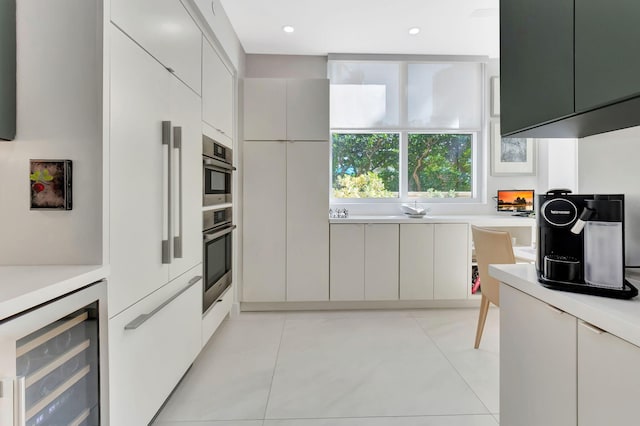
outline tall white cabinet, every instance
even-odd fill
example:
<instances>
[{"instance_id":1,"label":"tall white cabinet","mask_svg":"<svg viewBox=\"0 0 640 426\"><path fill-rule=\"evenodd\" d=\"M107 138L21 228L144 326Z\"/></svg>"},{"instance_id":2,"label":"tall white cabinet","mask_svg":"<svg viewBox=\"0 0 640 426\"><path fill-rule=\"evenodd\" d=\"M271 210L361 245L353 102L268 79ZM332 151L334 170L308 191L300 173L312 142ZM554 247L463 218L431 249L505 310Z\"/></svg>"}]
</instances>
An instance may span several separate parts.
<instances>
[{"instance_id":1,"label":"tall white cabinet","mask_svg":"<svg viewBox=\"0 0 640 426\"><path fill-rule=\"evenodd\" d=\"M244 79L245 137L243 163L243 188L244 192L243 215L243 282L242 301L249 302L316 301L328 300L329 240L328 212L329 206L329 165L328 80Z\"/></svg>"},{"instance_id":2,"label":"tall white cabinet","mask_svg":"<svg viewBox=\"0 0 640 426\"><path fill-rule=\"evenodd\" d=\"M108 281L109 313L109 345L110 418L111 424L148 424L201 349L202 299L201 188L201 97L178 75L169 71L148 53L151 49L145 50L138 44L146 43L143 35L137 44L131 38L137 35L136 26L131 23L132 32L126 34L113 24L110 28L110 109L108 162L109 166L109 234L111 275ZM200 67L191 70L186 63L181 63L185 76L199 74Z\"/></svg>"},{"instance_id":3,"label":"tall white cabinet","mask_svg":"<svg viewBox=\"0 0 640 426\"><path fill-rule=\"evenodd\" d=\"M202 47L202 118L205 123L214 129L216 134L212 135L213 139L220 140L228 144L232 144L234 135L233 128L234 86L233 74L226 66L215 50L211 45L206 38L203 38Z\"/></svg>"}]
</instances>

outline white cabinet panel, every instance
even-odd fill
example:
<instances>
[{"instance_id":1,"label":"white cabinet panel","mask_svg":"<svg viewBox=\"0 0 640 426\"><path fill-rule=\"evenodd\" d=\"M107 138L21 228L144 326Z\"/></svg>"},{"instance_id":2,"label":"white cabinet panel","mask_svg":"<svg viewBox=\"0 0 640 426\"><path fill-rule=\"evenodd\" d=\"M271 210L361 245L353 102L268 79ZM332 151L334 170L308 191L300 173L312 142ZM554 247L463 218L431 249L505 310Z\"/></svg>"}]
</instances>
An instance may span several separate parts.
<instances>
[{"instance_id":1,"label":"white cabinet panel","mask_svg":"<svg viewBox=\"0 0 640 426\"><path fill-rule=\"evenodd\" d=\"M329 81L326 79L306 79L304 80L287 80L287 139L292 140L313 140L324 141L329 139L330 128L329 121Z\"/></svg>"},{"instance_id":2,"label":"white cabinet panel","mask_svg":"<svg viewBox=\"0 0 640 426\"><path fill-rule=\"evenodd\" d=\"M150 56L117 29L112 27L111 47L110 182L110 252L111 274L108 287L110 316L126 308L168 282L169 266L161 263L161 246L163 238L168 238L166 192L167 188L166 175L166 148L162 144L162 120L170 120L170 94L168 90L171 75Z\"/></svg>"},{"instance_id":3,"label":"white cabinet panel","mask_svg":"<svg viewBox=\"0 0 640 426\"><path fill-rule=\"evenodd\" d=\"M578 332L578 425L583 426L622 425L631 425L638 423L637 402L640 373L640 348L610 334L579 321Z\"/></svg>"},{"instance_id":4,"label":"white cabinet panel","mask_svg":"<svg viewBox=\"0 0 640 426\"><path fill-rule=\"evenodd\" d=\"M287 122L286 111L287 113L286 94L286 80L282 79L252 79L244 79L244 136L245 140L265 141L272 140L287 140L286 132Z\"/></svg>"},{"instance_id":5,"label":"white cabinet panel","mask_svg":"<svg viewBox=\"0 0 640 426\"><path fill-rule=\"evenodd\" d=\"M267 301L284 301L286 294L285 280L286 244L286 184L287 180L286 157L286 142L250 142L244 144L244 160L243 253L243 300L252 302Z\"/></svg>"},{"instance_id":6,"label":"white cabinet panel","mask_svg":"<svg viewBox=\"0 0 640 426\"><path fill-rule=\"evenodd\" d=\"M210 125L229 138L233 139L234 86L232 73L227 68L214 49L205 38L203 39L202 66L203 70L202 81L202 110L203 120Z\"/></svg>"},{"instance_id":7,"label":"white cabinet panel","mask_svg":"<svg viewBox=\"0 0 640 426\"><path fill-rule=\"evenodd\" d=\"M109 353L110 425L147 425L197 355L201 348L202 300L202 279L191 286L136 329L124 328L140 315L150 313L189 285L189 281L196 276L202 275L202 265L198 266L186 274L168 284L133 306L113 318L109 322Z\"/></svg>"},{"instance_id":8,"label":"white cabinet panel","mask_svg":"<svg viewBox=\"0 0 640 426\"><path fill-rule=\"evenodd\" d=\"M179 0L111 0L111 20L134 40L166 67L172 69L178 77L199 94L201 90L201 56L202 34L190 15Z\"/></svg>"},{"instance_id":9,"label":"white cabinet panel","mask_svg":"<svg viewBox=\"0 0 640 426\"><path fill-rule=\"evenodd\" d=\"M329 228L328 219L329 199L328 195L329 173L329 142L320 143L314 142L293 142L287 144L287 183L286 187L287 253L286 301L309 301L329 299Z\"/></svg>"},{"instance_id":10,"label":"white cabinet panel","mask_svg":"<svg viewBox=\"0 0 640 426\"><path fill-rule=\"evenodd\" d=\"M172 168L173 174L172 178L173 190L173 237L170 243L174 244L170 267L170 281L202 262L202 217L201 213L202 193L202 173L201 169L202 155L202 143L200 98L176 78L171 77L168 90L170 94L170 118L174 128L179 127L181 136L181 147L173 152L174 159ZM178 258L180 249L183 253Z\"/></svg>"},{"instance_id":11,"label":"white cabinet panel","mask_svg":"<svg viewBox=\"0 0 640 426\"><path fill-rule=\"evenodd\" d=\"M217 329L230 312L233 303L234 295L234 285L228 287L215 303L202 315L202 346L204 347L208 342Z\"/></svg>"},{"instance_id":12,"label":"white cabinet panel","mask_svg":"<svg viewBox=\"0 0 640 426\"><path fill-rule=\"evenodd\" d=\"M330 300L364 300L365 294L365 274L364 270L365 264L365 249L364 224L331 224L330 229Z\"/></svg>"},{"instance_id":13,"label":"white cabinet panel","mask_svg":"<svg viewBox=\"0 0 640 426\"><path fill-rule=\"evenodd\" d=\"M576 425L577 383L576 369L577 347L577 319L507 285L501 285L500 290L501 311L500 316L500 423L507 425L530 426L561 426ZM599 424L617 424L608 421Z\"/></svg>"},{"instance_id":14,"label":"white cabinet panel","mask_svg":"<svg viewBox=\"0 0 640 426\"><path fill-rule=\"evenodd\" d=\"M434 224L400 224L400 300L426 300L434 298L434 286L433 282L434 272Z\"/></svg>"},{"instance_id":15,"label":"white cabinet panel","mask_svg":"<svg viewBox=\"0 0 640 426\"><path fill-rule=\"evenodd\" d=\"M298 80L274 79L261 79L252 78L244 80L244 118L245 140L272 140L325 141L329 139L329 83L327 79L302 79Z\"/></svg>"},{"instance_id":16,"label":"white cabinet panel","mask_svg":"<svg viewBox=\"0 0 640 426\"><path fill-rule=\"evenodd\" d=\"M467 289L470 280L468 228L470 227L466 224L435 224L434 260L434 297L436 300L441 299L466 299L468 293Z\"/></svg>"},{"instance_id":17,"label":"white cabinet panel","mask_svg":"<svg viewBox=\"0 0 640 426\"><path fill-rule=\"evenodd\" d=\"M399 289L398 285L399 275L399 224L367 224L365 228L365 300L398 300L399 296Z\"/></svg>"}]
</instances>

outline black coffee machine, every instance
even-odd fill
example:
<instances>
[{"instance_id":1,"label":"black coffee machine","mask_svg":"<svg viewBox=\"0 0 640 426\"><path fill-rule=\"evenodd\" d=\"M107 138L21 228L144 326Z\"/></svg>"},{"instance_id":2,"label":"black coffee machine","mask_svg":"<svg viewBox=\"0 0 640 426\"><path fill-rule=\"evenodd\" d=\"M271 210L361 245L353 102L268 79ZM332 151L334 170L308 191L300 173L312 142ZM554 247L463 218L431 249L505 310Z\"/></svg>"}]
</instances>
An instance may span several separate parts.
<instances>
[{"instance_id":1,"label":"black coffee machine","mask_svg":"<svg viewBox=\"0 0 640 426\"><path fill-rule=\"evenodd\" d=\"M548 287L561 290L592 294L609 297L626 298L634 297L639 292L624 278L625 266L624 243L624 194L571 194L571 190L549 190L545 195L538 195L537 204L539 212L537 216L537 240L538 248L536 265L539 282Z\"/></svg>"}]
</instances>

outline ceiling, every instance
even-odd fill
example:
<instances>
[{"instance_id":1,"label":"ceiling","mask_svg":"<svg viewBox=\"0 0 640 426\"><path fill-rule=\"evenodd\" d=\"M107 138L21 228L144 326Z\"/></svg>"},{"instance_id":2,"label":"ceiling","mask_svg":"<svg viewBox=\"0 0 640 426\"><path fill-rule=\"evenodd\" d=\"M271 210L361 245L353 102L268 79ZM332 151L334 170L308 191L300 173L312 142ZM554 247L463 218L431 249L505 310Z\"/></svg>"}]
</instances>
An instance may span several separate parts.
<instances>
[{"instance_id":1,"label":"ceiling","mask_svg":"<svg viewBox=\"0 0 640 426\"><path fill-rule=\"evenodd\" d=\"M487 55L491 57L499 57L499 27L498 10L499 0L257 0L220 0L247 54L273 54L324 55L332 53L420 54ZM410 27L420 27L420 34L413 36L407 34ZM281 30L286 24L295 27L295 31L289 34Z\"/></svg>"}]
</instances>

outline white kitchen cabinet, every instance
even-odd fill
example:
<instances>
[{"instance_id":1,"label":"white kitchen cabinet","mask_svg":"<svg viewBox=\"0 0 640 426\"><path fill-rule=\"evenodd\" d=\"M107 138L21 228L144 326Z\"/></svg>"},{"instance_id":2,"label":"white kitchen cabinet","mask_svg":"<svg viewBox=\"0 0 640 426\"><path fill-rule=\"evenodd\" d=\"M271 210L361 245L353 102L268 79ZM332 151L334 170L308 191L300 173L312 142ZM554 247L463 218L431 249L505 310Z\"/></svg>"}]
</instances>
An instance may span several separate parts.
<instances>
[{"instance_id":1,"label":"white kitchen cabinet","mask_svg":"<svg viewBox=\"0 0 640 426\"><path fill-rule=\"evenodd\" d=\"M428 300L434 298L434 224L400 224L400 278L399 283L401 300Z\"/></svg>"},{"instance_id":2,"label":"white kitchen cabinet","mask_svg":"<svg viewBox=\"0 0 640 426\"><path fill-rule=\"evenodd\" d=\"M286 301L316 301L329 299L329 228L328 219L329 201L328 192L329 170L329 143L289 142L286 148L287 165L286 204Z\"/></svg>"},{"instance_id":3,"label":"white kitchen cabinet","mask_svg":"<svg viewBox=\"0 0 640 426\"><path fill-rule=\"evenodd\" d=\"M619 338L580 320L578 328L578 426L627 425L637 424L638 420L637 407L638 382L640 377L640 348Z\"/></svg>"},{"instance_id":4,"label":"white kitchen cabinet","mask_svg":"<svg viewBox=\"0 0 640 426\"><path fill-rule=\"evenodd\" d=\"M328 140L330 135L329 114L329 81L326 79L291 79L287 81L286 91L287 107L287 140L309 140L324 141Z\"/></svg>"},{"instance_id":5,"label":"white kitchen cabinet","mask_svg":"<svg viewBox=\"0 0 640 426\"><path fill-rule=\"evenodd\" d=\"M365 296L365 224L331 224L330 229L330 300L364 300Z\"/></svg>"},{"instance_id":6,"label":"white kitchen cabinet","mask_svg":"<svg viewBox=\"0 0 640 426\"><path fill-rule=\"evenodd\" d=\"M162 64L197 93L201 94L201 63L202 33L188 12L179 0L111 0L111 21L127 34Z\"/></svg>"},{"instance_id":7,"label":"white kitchen cabinet","mask_svg":"<svg viewBox=\"0 0 640 426\"><path fill-rule=\"evenodd\" d=\"M109 321L109 351L110 425L144 425L149 423L201 350L202 304L202 265L200 264L179 278L159 289L130 308L120 313Z\"/></svg>"},{"instance_id":8,"label":"white kitchen cabinet","mask_svg":"<svg viewBox=\"0 0 640 426\"><path fill-rule=\"evenodd\" d=\"M207 40L203 38L202 47L202 120L211 126L229 140L233 140L234 83L233 74L225 65L214 49Z\"/></svg>"},{"instance_id":9,"label":"white kitchen cabinet","mask_svg":"<svg viewBox=\"0 0 640 426\"><path fill-rule=\"evenodd\" d=\"M469 250L469 226L466 224L436 224L434 232L434 299L466 299L468 294L468 287L470 279Z\"/></svg>"},{"instance_id":10,"label":"white kitchen cabinet","mask_svg":"<svg viewBox=\"0 0 640 426\"><path fill-rule=\"evenodd\" d=\"M500 423L507 425L530 426L561 426L576 425L577 383L577 319L574 317L505 284L500 286L501 311L500 316ZM626 424L606 421L598 424Z\"/></svg>"},{"instance_id":11,"label":"white kitchen cabinet","mask_svg":"<svg viewBox=\"0 0 640 426\"><path fill-rule=\"evenodd\" d=\"M244 169L243 240L243 301L267 302L272 301L284 301L286 297L286 214L287 196L286 191L287 175L286 152L287 144L283 142L261 142L259 143L245 143L243 162Z\"/></svg>"},{"instance_id":12,"label":"white kitchen cabinet","mask_svg":"<svg viewBox=\"0 0 640 426\"><path fill-rule=\"evenodd\" d=\"M208 342L220 325L230 312L234 298L234 286L231 285L220 295L218 299L202 316L202 347L204 347Z\"/></svg>"},{"instance_id":13,"label":"white kitchen cabinet","mask_svg":"<svg viewBox=\"0 0 640 426\"><path fill-rule=\"evenodd\" d=\"M109 282L109 313L110 317L132 305L192 267L201 262L200 193L202 185L200 167L200 99L118 29L111 27L111 57L109 171L109 231L111 276ZM171 171L169 175L169 150L181 140L182 150L171 149ZM163 146L163 134L170 143ZM170 126L163 126L163 121L171 121ZM163 243L166 251L163 257Z\"/></svg>"},{"instance_id":14,"label":"white kitchen cabinet","mask_svg":"<svg viewBox=\"0 0 640 426\"><path fill-rule=\"evenodd\" d=\"M259 302L328 300L328 208L329 151L328 143L288 142L263 142L245 142L244 149L244 186L243 301Z\"/></svg>"},{"instance_id":15,"label":"white kitchen cabinet","mask_svg":"<svg viewBox=\"0 0 640 426\"><path fill-rule=\"evenodd\" d=\"M268 141L273 140L323 141L328 140L330 131L329 122L329 83L327 79L283 79L252 78L244 80L244 140Z\"/></svg>"},{"instance_id":16,"label":"white kitchen cabinet","mask_svg":"<svg viewBox=\"0 0 640 426\"><path fill-rule=\"evenodd\" d=\"M399 296L399 224L367 224L365 228L365 300L398 300Z\"/></svg>"},{"instance_id":17,"label":"white kitchen cabinet","mask_svg":"<svg viewBox=\"0 0 640 426\"><path fill-rule=\"evenodd\" d=\"M280 79L250 78L252 79L244 79L244 139L254 141L281 141L286 140L287 111L286 92L286 80Z\"/></svg>"}]
</instances>

